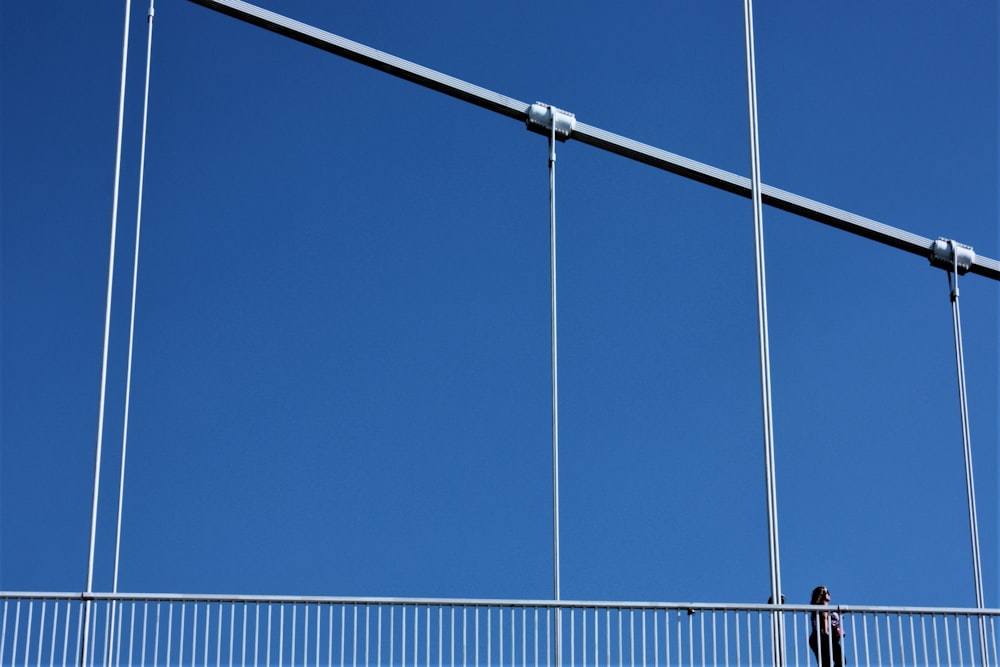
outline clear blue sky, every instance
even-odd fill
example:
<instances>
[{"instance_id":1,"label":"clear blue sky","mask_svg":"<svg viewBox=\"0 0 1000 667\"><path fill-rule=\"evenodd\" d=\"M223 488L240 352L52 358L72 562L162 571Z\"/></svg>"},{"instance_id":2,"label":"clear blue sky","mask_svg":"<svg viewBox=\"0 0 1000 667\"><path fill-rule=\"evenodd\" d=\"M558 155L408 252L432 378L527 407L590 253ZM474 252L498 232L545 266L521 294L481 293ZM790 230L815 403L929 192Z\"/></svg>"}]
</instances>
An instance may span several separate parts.
<instances>
[{"instance_id":1,"label":"clear blue sky","mask_svg":"<svg viewBox=\"0 0 1000 667\"><path fill-rule=\"evenodd\" d=\"M158 0L156 11L120 591L541 598L552 596L548 200L545 140L512 121L179 0ZM751 206L748 200L570 141L558 147L559 303L562 598L569 599L764 602L769 590ZM811 587L825 583L844 604L975 605L947 275L916 256L764 208L783 589L791 602L806 603ZM0 590L81 591L85 586L113 184L123 4L7 2L2 5L2 527ZM931 238L953 238L996 260L998 244L998 12L995 2L806 3L783 0L755 8L763 182ZM546 3L263 1L272 10L523 101L555 103L589 124L740 174L749 175L742 2ZM133 17L95 589L110 590L122 420L147 4L138 2ZM987 605L1000 606L998 551L998 283L970 274L960 287Z\"/></svg>"}]
</instances>

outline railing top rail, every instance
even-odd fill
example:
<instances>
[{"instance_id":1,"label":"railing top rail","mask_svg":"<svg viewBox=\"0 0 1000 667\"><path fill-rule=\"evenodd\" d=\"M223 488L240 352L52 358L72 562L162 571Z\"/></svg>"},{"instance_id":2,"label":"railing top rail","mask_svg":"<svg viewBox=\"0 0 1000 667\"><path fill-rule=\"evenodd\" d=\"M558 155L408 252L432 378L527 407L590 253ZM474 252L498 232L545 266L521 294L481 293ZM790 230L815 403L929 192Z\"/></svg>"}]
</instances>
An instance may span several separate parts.
<instances>
[{"instance_id":1,"label":"railing top rail","mask_svg":"<svg viewBox=\"0 0 1000 667\"><path fill-rule=\"evenodd\" d=\"M661 610L697 612L709 611L766 612L770 611L807 612L821 607L804 604L785 604L781 605L750 603L619 601L499 599L395 597L260 595L222 594L128 593L107 593L0 591L0 600L37 600L159 602L182 602L268 604L330 604L408 606L495 607L530 608ZM983 609L964 607L934 607L851 605L822 606L822 608L844 614L856 613L932 615L980 615L1000 617L1000 609Z\"/></svg>"}]
</instances>

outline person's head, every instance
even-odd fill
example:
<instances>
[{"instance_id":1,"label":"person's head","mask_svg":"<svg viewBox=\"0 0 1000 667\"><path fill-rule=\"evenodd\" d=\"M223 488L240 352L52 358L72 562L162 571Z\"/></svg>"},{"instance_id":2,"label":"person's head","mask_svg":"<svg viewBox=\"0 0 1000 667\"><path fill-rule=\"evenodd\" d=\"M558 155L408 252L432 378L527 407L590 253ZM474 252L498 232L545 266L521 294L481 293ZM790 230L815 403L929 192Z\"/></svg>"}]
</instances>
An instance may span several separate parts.
<instances>
[{"instance_id":1,"label":"person's head","mask_svg":"<svg viewBox=\"0 0 1000 667\"><path fill-rule=\"evenodd\" d=\"M818 586L813 590L810 604L815 605L828 603L830 599L830 593L828 588L824 586Z\"/></svg>"}]
</instances>

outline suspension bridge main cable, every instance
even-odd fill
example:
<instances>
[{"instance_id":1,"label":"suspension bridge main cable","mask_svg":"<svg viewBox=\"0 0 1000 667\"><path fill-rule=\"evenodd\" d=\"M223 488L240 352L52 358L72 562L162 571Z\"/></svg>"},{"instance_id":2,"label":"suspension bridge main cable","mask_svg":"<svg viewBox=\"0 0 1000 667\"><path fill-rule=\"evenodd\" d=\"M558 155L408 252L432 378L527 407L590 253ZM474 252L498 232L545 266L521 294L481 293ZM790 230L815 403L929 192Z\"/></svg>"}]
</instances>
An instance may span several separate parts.
<instances>
[{"instance_id":1,"label":"suspension bridge main cable","mask_svg":"<svg viewBox=\"0 0 1000 667\"><path fill-rule=\"evenodd\" d=\"M531 105L353 41L240 0L189 0L194 3L287 37L525 123ZM575 140L747 198L753 196L751 179L576 121L572 136ZM763 204L928 258L933 240L762 183L759 189ZM977 255L968 271L1000 281L1000 261Z\"/></svg>"}]
</instances>

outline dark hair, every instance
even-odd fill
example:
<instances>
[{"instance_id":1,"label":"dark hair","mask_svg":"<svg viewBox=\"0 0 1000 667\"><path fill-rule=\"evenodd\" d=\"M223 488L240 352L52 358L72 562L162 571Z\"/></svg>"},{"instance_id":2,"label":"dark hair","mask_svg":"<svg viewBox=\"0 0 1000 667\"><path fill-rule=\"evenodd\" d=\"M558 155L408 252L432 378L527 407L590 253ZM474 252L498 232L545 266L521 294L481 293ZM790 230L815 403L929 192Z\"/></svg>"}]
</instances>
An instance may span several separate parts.
<instances>
[{"instance_id":1,"label":"dark hair","mask_svg":"<svg viewBox=\"0 0 1000 667\"><path fill-rule=\"evenodd\" d=\"M828 593L828 589L824 586L818 586L813 590L811 598L810 604L814 605L822 603L824 598Z\"/></svg>"}]
</instances>

